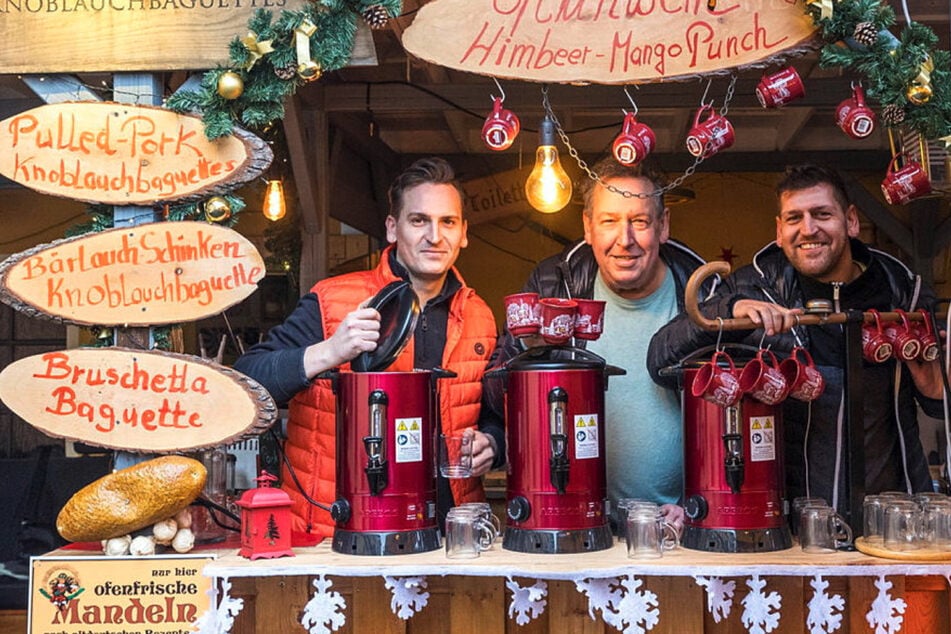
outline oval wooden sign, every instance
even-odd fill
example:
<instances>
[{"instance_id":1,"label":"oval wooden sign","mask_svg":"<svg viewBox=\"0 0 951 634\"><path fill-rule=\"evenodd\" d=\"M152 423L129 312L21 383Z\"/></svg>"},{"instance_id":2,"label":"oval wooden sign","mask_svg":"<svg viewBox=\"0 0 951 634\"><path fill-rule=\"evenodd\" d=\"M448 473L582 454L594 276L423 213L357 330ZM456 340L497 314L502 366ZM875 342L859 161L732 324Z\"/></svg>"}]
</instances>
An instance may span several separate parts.
<instances>
[{"instance_id":1,"label":"oval wooden sign","mask_svg":"<svg viewBox=\"0 0 951 634\"><path fill-rule=\"evenodd\" d=\"M230 443L250 433L260 433L276 420L277 408L266 390L251 379L229 368L199 358L169 353L118 348L83 348L31 356L14 362L0 371L0 399L21 418L48 435L110 448L136 452L159 453L212 447Z\"/></svg>"},{"instance_id":2,"label":"oval wooden sign","mask_svg":"<svg viewBox=\"0 0 951 634\"><path fill-rule=\"evenodd\" d=\"M203 121L196 116L177 113L163 108L106 102L68 102L44 105L0 121L0 173L17 183L44 193L82 201L121 205L136 205L164 201L194 199L228 191L259 176L270 164L274 154L264 141L244 129L210 142L205 136Z\"/></svg>"},{"instance_id":3,"label":"oval wooden sign","mask_svg":"<svg viewBox=\"0 0 951 634\"><path fill-rule=\"evenodd\" d=\"M451 68L479 74L551 83L582 82L618 84L692 78L802 53L814 46L816 28L800 3L789 0L719 0L712 11L703 0L632 0L624 2L570 0L436 0L422 6L401 40L407 51L425 60Z\"/></svg>"},{"instance_id":4,"label":"oval wooden sign","mask_svg":"<svg viewBox=\"0 0 951 634\"><path fill-rule=\"evenodd\" d=\"M12 256L0 264L0 300L25 313L83 325L139 326L178 323L214 315L248 297L265 274L267 268L254 245L238 232L222 226L200 222L185 221L154 223L115 229L49 243Z\"/></svg>"}]
</instances>

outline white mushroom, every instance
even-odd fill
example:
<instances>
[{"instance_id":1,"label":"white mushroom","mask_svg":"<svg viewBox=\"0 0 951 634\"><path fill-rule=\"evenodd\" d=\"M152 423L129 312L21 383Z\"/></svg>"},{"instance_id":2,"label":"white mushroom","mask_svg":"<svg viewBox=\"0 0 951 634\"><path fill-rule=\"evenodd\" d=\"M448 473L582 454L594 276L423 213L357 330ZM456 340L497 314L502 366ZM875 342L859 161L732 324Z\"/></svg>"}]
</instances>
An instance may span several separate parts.
<instances>
[{"instance_id":1,"label":"white mushroom","mask_svg":"<svg viewBox=\"0 0 951 634\"><path fill-rule=\"evenodd\" d=\"M106 556L121 556L129 554L129 548L133 538L129 535L124 535L103 541L103 551Z\"/></svg>"},{"instance_id":2,"label":"white mushroom","mask_svg":"<svg viewBox=\"0 0 951 634\"><path fill-rule=\"evenodd\" d=\"M169 518L156 523L152 528L155 544L166 545L170 544L175 535L178 530L178 525L175 519Z\"/></svg>"},{"instance_id":3,"label":"white mushroom","mask_svg":"<svg viewBox=\"0 0 951 634\"><path fill-rule=\"evenodd\" d=\"M151 536L140 535L131 540L129 551L132 556L140 556L155 555L155 542L153 537Z\"/></svg>"},{"instance_id":4,"label":"white mushroom","mask_svg":"<svg viewBox=\"0 0 951 634\"><path fill-rule=\"evenodd\" d=\"M184 553L190 551L194 547L195 539L194 533L188 528L182 528L177 533L172 541L172 548L179 553Z\"/></svg>"},{"instance_id":5,"label":"white mushroom","mask_svg":"<svg viewBox=\"0 0 951 634\"><path fill-rule=\"evenodd\" d=\"M192 525L192 517L190 509L187 507L177 513L174 518L177 523L179 528L190 528Z\"/></svg>"}]
</instances>

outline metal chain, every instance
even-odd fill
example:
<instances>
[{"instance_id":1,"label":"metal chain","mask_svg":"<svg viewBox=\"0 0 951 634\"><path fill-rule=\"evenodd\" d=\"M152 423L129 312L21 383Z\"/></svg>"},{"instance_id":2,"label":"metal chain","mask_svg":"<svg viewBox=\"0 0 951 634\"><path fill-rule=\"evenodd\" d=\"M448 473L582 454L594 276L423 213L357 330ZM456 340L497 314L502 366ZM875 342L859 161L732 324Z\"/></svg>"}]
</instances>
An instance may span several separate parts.
<instances>
[{"instance_id":1,"label":"metal chain","mask_svg":"<svg viewBox=\"0 0 951 634\"><path fill-rule=\"evenodd\" d=\"M693 164L687 167L681 175L662 188L649 193L637 193L621 189L613 185L604 182L598 174L594 172L580 156L576 148L571 144L568 136L557 117L552 110L548 94L548 86L542 86L543 104L546 115L551 119L562 142L568 150L569 154L590 179L594 180L609 191L627 198L641 198L660 197L672 190L681 186L684 181L695 173L696 169L705 159L704 153L694 159ZM734 73L731 78L720 113L724 118L728 112L730 102L734 95L737 77Z\"/></svg>"}]
</instances>

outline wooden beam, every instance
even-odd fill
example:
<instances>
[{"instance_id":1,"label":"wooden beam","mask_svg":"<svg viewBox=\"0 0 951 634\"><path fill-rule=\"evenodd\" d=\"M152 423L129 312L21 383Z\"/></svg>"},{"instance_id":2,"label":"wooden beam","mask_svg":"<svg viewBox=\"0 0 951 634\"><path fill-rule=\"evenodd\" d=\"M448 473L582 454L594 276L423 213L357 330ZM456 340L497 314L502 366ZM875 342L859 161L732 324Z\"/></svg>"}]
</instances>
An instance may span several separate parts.
<instances>
[{"instance_id":1,"label":"wooden beam","mask_svg":"<svg viewBox=\"0 0 951 634\"><path fill-rule=\"evenodd\" d=\"M815 110L814 108L804 107L805 108L784 109L781 124L777 126L776 146L778 151L786 152L789 146L798 136L800 132L812 116Z\"/></svg>"},{"instance_id":2,"label":"wooden beam","mask_svg":"<svg viewBox=\"0 0 951 634\"><path fill-rule=\"evenodd\" d=\"M915 252L915 248L912 231L902 223L868 191L858 181L852 181L847 184L852 199L858 208L901 249L906 253L912 256Z\"/></svg>"},{"instance_id":3,"label":"wooden beam","mask_svg":"<svg viewBox=\"0 0 951 634\"><path fill-rule=\"evenodd\" d=\"M320 233L323 228L323 220L319 215L319 207L316 197L317 188L315 158L313 153L317 144L309 133L303 117L308 116L315 117L320 113L326 117L322 110L312 109L305 115L297 98L293 97L287 101L283 123L290 163L293 171L299 204L298 207L304 232L312 234Z\"/></svg>"}]
</instances>

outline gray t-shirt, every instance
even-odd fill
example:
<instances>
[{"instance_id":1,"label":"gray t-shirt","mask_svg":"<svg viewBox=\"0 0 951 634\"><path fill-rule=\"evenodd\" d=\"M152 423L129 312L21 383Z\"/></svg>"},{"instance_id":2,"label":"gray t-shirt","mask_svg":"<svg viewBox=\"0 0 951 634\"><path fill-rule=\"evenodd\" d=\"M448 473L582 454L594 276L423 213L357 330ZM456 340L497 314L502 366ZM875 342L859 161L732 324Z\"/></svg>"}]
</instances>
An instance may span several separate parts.
<instances>
[{"instance_id":1,"label":"gray t-shirt","mask_svg":"<svg viewBox=\"0 0 951 634\"><path fill-rule=\"evenodd\" d=\"M683 442L680 398L676 392L662 388L652 381L646 369L646 355L651 336L678 313L675 284L671 273L668 269L661 287L648 297L635 300L624 299L609 289L599 275L594 285L594 299L606 300L604 330L599 340L589 342L588 349L602 357L610 364L626 369L627 375L610 377L606 395L605 432L607 460L608 495L613 504L622 498L639 498L661 503L676 503L682 495L683 479Z\"/></svg>"}]
</instances>

